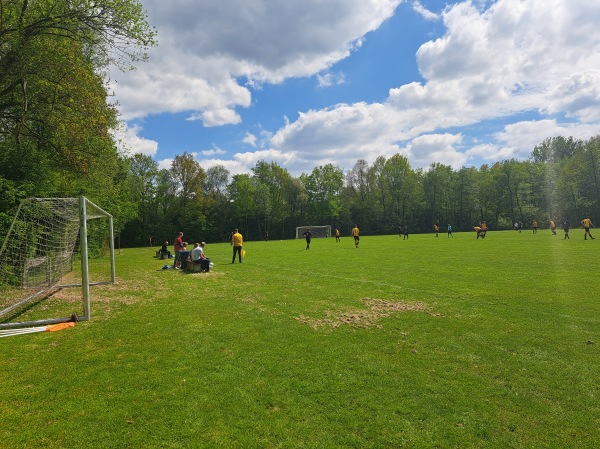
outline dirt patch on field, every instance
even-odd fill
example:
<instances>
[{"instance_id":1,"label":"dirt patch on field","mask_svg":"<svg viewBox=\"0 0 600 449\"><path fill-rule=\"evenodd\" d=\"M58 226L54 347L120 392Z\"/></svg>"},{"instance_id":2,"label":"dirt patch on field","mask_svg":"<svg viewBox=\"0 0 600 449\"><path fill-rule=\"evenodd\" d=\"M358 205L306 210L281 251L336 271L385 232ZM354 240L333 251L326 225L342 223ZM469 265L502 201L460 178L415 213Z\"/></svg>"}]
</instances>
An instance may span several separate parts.
<instances>
[{"instance_id":1,"label":"dirt patch on field","mask_svg":"<svg viewBox=\"0 0 600 449\"><path fill-rule=\"evenodd\" d=\"M409 303L378 299L368 298L364 298L361 300L368 308L353 309L346 311L326 311L326 318L318 319L307 317L303 315L296 318L300 322L308 325L315 329L326 327L331 328L336 328L342 325L347 325L358 328L377 327L381 327L379 321L383 318L402 312L422 312L431 313L429 306L421 302Z\"/></svg>"}]
</instances>

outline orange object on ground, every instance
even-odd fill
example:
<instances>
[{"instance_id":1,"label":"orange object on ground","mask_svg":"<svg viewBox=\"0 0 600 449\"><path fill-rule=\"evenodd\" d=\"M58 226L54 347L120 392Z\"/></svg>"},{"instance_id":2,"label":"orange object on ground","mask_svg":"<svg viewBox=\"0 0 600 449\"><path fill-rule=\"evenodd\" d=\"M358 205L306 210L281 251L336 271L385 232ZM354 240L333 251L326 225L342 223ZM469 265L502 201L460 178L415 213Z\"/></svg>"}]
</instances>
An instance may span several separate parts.
<instances>
[{"instance_id":1,"label":"orange object on ground","mask_svg":"<svg viewBox=\"0 0 600 449\"><path fill-rule=\"evenodd\" d=\"M49 332L53 332L58 331L76 326L74 322L64 322L66 323L61 323L47 326L46 331Z\"/></svg>"}]
</instances>

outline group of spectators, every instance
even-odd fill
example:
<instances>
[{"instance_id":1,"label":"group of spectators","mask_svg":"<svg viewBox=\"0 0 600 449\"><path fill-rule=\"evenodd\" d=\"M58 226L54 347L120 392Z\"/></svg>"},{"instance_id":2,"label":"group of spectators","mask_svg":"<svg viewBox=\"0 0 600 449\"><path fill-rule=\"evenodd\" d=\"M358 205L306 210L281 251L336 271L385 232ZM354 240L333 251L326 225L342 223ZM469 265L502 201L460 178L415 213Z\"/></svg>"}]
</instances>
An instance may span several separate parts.
<instances>
[{"instance_id":1,"label":"group of spectators","mask_svg":"<svg viewBox=\"0 0 600 449\"><path fill-rule=\"evenodd\" d=\"M210 260L206 255L204 251L206 244L205 242L195 243L194 248L190 251L187 250L188 243L183 240L184 232L179 232L174 242L173 248L175 254L173 267L176 269L186 268L187 263L199 264L201 272L210 272ZM161 255L170 254L168 250L168 240L162 246L160 251Z\"/></svg>"},{"instance_id":2,"label":"group of spectators","mask_svg":"<svg viewBox=\"0 0 600 449\"><path fill-rule=\"evenodd\" d=\"M174 256L173 268L177 269L186 268L187 263L199 264L201 272L210 272L211 263L205 252L206 242L195 243L192 250L188 252L188 243L183 240L184 232L179 232L173 244ZM243 252L242 248L243 244L243 236L239 233L238 229L231 233L230 239L233 250L233 254L232 263L234 263L237 254L240 263L242 263ZM168 248L169 242L165 241L158 253L161 258L173 258Z\"/></svg>"}]
</instances>

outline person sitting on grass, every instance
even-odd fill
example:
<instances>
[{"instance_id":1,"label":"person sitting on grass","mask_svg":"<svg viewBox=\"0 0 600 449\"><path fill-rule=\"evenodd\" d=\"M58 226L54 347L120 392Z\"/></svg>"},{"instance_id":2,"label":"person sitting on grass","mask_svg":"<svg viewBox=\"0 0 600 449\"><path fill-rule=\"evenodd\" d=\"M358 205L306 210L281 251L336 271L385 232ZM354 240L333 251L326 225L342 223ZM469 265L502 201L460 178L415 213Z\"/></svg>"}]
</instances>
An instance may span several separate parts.
<instances>
[{"instance_id":1,"label":"person sitting on grass","mask_svg":"<svg viewBox=\"0 0 600 449\"><path fill-rule=\"evenodd\" d=\"M161 248L159 252L159 257L160 255L161 259L167 258L171 258L171 254L169 250L168 249L168 241L165 241Z\"/></svg>"}]
</instances>

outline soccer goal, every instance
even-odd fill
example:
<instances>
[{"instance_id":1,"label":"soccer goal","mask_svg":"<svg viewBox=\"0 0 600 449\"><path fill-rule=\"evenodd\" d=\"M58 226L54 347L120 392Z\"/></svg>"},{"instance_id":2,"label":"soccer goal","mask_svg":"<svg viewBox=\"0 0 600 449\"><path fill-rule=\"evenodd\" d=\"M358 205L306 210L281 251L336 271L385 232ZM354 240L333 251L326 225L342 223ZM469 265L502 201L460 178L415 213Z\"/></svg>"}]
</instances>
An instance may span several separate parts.
<instances>
[{"instance_id":1,"label":"soccer goal","mask_svg":"<svg viewBox=\"0 0 600 449\"><path fill-rule=\"evenodd\" d=\"M296 239L303 238L303 233L310 229L312 237L318 238L319 237L323 237L327 238L331 237L331 228L330 224L325 226L301 226L296 228Z\"/></svg>"},{"instance_id":2,"label":"soccer goal","mask_svg":"<svg viewBox=\"0 0 600 449\"><path fill-rule=\"evenodd\" d=\"M112 216L83 196L77 198L31 198L22 200L0 250L0 322L0 329L36 325L61 323L73 320L77 313L77 319L90 320L90 285L115 283L115 270ZM62 308L53 304L61 301L60 291L68 287L82 287L81 300L68 294L62 295L67 308L74 307L72 303L81 304L82 309L72 314L70 308L67 316L60 318L44 318L45 313L63 313ZM25 315L39 318L34 320L13 322L15 316ZM44 300L44 307L33 307Z\"/></svg>"}]
</instances>

